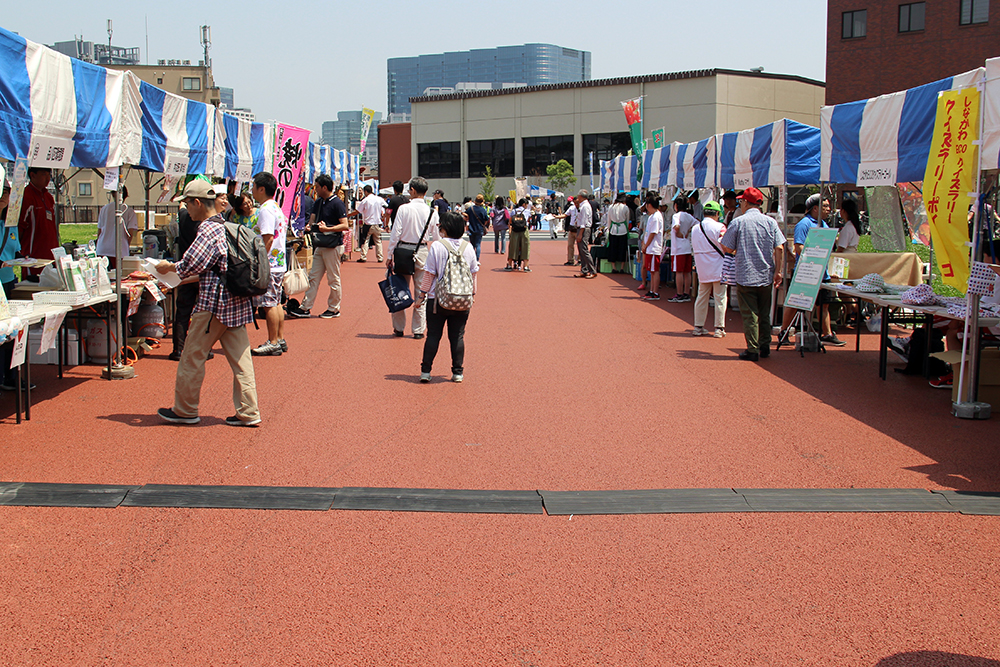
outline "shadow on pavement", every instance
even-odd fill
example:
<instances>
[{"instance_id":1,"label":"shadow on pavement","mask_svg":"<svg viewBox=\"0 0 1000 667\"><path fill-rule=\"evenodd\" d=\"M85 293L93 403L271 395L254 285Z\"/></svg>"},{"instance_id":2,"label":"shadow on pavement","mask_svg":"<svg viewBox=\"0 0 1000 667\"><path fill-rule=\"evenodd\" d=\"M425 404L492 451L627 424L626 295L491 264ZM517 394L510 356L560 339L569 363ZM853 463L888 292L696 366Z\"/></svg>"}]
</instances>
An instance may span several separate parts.
<instances>
[{"instance_id":1,"label":"shadow on pavement","mask_svg":"<svg viewBox=\"0 0 1000 667\"><path fill-rule=\"evenodd\" d=\"M171 424L158 417L154 408L150 413L142 414L120 414L96 415L96 419L118 423L134 427L174 427L187 429L218 425L224 425L224 419L213 416L202 416L200 422L195 425Z\"/></svg>"},{"instance_id":2,"label":"shadow on pavement","mask_svg":"<svg viewBox=\"0 0 1000 667\"><path fill-rule=\"evenodd\" d=\"M803 358L795 348L773 349L769 360L759 362L759 367L844 414L886 435L931 459L935 463L905 468L926 475L928 480L947 488L965 491L1000 491L1000 460L996 456L996 445L1000 432L1000 419L995 412L991 420L979 421L959 419L951 416L951 392L932 388L923 376L908 376L893 372L900 364L890 357L886 381L878 377L878 334L862 333L862 350L854 352L854 332L848 335L849 346L842 348L829 348L827 354L807 352ZM742 336L741 329L730 333Z\"/></svg>"},{"instance_id":3,"label":"shadow on pavement","mask_svg":"<svg viewBox=\"0 0 1000 667\"><path fill-rule=\"evenodd\" d=\"M876 663L876 667L1000 667L1000 661L991 659L936 651L917 651L897 654L883 659Z\"/></svg>"}]
</instances>

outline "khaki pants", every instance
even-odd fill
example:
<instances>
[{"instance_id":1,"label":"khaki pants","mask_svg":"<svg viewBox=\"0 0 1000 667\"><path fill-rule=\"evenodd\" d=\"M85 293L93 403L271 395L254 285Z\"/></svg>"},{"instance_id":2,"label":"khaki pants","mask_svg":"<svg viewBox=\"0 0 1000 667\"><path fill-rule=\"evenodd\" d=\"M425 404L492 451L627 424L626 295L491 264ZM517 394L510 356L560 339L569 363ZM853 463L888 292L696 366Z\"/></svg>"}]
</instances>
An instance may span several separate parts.
<instances>
[{"instance_id":1,"label":"khaki pants","mask_svg":"<svg viewBox=\"0 0 1000 667\"><path fill-rule=\"evenodd\" d=\"M220 343L233 372L233 400L237 416L245 422L260 419L249 339L245 326L233 328L226 327L211 312L197 312L191 318L191 324L177 371L175 386L174 412L181 417L194 417L199 415L200 393L204 378L207 355L216 341Z\"/></svg>"},{"instance_id":2,"label":"khaki pants","mask_svg":"<svg viewBox=\"0 0 1000 667\"><path fill-rule=\"evenodd\" d=\"M362 258L367 259L368 248L367 245L369 239L373 239L376 256L378 262L384 262L381 235L381 228L372 224L368 230L367 236L359 242L359 248Z\"/></svg>"},{"instance_id":3,"label":"khaki pants","mask_svg":"<svg viewBox=\"0 0 1000 667\"><path fill-rule=\"evenodd\" d=\"M319 286L320 280L325 272L330 291L328 298L328 309L339 312L342 298L341 281L341 258L344 246L339 246L335 248L318 247L314 248L312 267L309 274L309 286L304 296L300 307L304 310L310 310L315 301Z\"/></svg>"},{"instance_id":4,"label":"khaki pants","mask_svg":"<svg viewBox=\"0 0 1000 667\"><path fill-rule=\"evenodd\" d=\"M694 326L703 328L706 323L709 306L709 298L714 296L714 328L725 330L725 316L727 301L727 286L719 282L713 282L707 283L703 282L698 284L698 290L694 310Z\"/></svg>"},{"instance_id":5,"label":"khaki pants","mask_svg":"<svg viewBox=\"0 0 1000 667\"><path fill-rule=\"evenodd\" d=\"M577 235L577 231L575 227L571 227L567 233L567 262L571 263L575 263L575 250Z\"/></svg>"}]
</instances>

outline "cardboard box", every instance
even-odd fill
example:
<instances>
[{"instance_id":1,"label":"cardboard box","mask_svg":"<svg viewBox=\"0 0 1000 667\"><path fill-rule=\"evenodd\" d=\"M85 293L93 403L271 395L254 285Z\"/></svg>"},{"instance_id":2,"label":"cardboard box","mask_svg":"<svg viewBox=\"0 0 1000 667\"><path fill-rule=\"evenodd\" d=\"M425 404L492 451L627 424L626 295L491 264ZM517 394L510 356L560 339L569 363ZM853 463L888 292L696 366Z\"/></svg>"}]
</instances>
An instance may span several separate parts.
<instances>
[{"instance_id":1,"label":"cardboard box","mask_svg":"<svg viewBox=\"0 0 1000 667\"><path fill-rule=\"evenodd\" d=\"M1000 412L1000 349L988 349L980 351L980 371L977 401L988 403L994 408L994 412ZM952 395L952 402L958 401L958 381L960 370L961 353L957 351L948 351L931 355L953 365L954 381Z\"/></svg>"}]
</instances>

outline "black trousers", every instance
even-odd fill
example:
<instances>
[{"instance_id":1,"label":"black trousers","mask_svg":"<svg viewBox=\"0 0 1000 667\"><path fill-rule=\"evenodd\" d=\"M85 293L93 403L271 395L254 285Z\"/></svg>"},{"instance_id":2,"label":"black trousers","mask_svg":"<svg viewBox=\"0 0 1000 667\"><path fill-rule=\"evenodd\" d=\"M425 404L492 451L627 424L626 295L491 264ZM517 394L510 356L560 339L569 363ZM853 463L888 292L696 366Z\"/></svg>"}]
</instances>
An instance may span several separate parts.
<instances>
[{"instance_id":1,"label":"black trousers","mask_svg":"<svg viewBox=\"0 0 1000 667\"><path fill-rule=\"evenodd\" d=\"M175 291L175 311L172 329L173 352L179 355L183 350L190 324L193 309L196 305L199 292L199 284L180 284Z\"/></svg>"},{"instance_id":2,"label":"black trousers","mask_svg":"<svg viewBox=\"0 0 1000 667\"><path fill-rule=\"evenodd\" d=\"M446 323L448 327L448 336L451 350L452 374L462 374L464 361L464 334L470 311L455 311L437 307L434 299L429 299L426 304L426 335L421 366L421 372L430 372L441 341Z\"/></svg>"}]
</instances>

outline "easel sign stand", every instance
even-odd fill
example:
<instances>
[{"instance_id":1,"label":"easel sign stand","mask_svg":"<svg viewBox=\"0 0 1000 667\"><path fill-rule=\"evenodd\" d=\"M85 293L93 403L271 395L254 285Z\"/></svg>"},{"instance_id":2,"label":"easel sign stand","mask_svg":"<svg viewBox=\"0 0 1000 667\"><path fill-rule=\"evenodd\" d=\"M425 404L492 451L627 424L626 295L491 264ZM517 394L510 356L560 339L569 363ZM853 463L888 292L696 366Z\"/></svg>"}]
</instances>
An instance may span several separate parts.
<instances>
[{"instance_id":1,"label":"easel sign stand","mask_svg":"<svg viewBox=\"0 0 1000 667\"><path fill-rule=\"evenodd\" d=\"M794 325L801 334L800 356L804 357L807 340L817 340L818 350L825 354L826 350L812 323L811 313L815 305L838 232L836 229L813 228L809 233L805 242L792 279L787 291L784 307L795 309L796 312L791 324L779 338L776 349L780 349L783 344L789 344L789 332Z\"/></svg>"}]
</instances>

